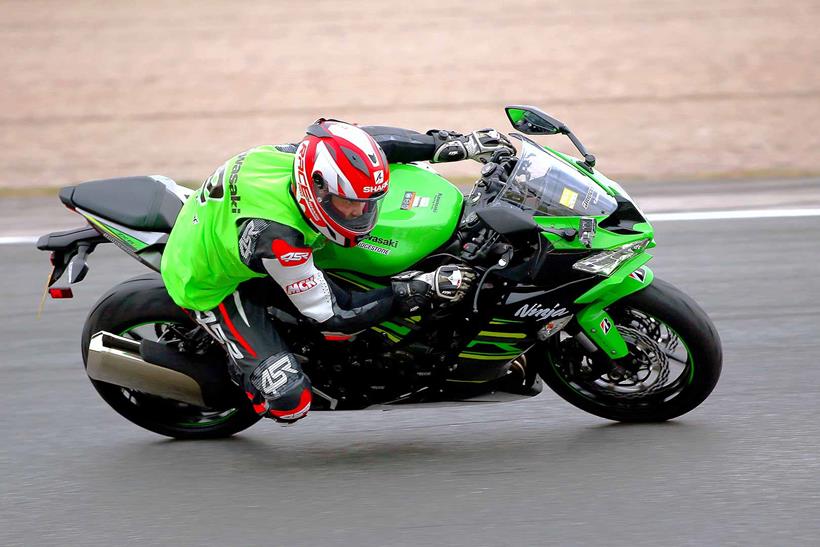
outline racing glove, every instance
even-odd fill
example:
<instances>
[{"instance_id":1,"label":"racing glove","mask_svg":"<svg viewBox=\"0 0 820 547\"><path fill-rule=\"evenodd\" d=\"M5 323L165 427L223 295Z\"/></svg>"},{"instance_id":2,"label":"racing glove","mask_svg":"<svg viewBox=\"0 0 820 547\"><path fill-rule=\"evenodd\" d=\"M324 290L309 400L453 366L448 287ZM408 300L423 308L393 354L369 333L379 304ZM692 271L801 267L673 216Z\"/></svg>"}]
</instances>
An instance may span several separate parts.
<instances>
[{"instance_id":1,"label":"racing glove","mask_svg":"<svg viewBox=\"0 0 820 547\"><path fill-rule=\"evenodd\" d=\"M392 285L398 311L404 315L428 311L435 300L441 303L454 303L462 300L470 288L476 276L473 270L466 266L451 264L442 266L432 272L408 271L397 275L392 278Z\"/></svg>"},{"instance_id":2,"label":"racing glove","mask_svg":"<svg viewBox=\"0 0 820 547\"><path fill-rule=\"evenodd\" d=\"M501 150L505 151L510 155L515 155L516 150L506 136L493 129L488 128L475 131L468 135L442 130L432 130L427 133L434 137L437 146L431 162L447 162L471 159L485 163L490 160L494 153Z\"/></svg>"}]
</instances>

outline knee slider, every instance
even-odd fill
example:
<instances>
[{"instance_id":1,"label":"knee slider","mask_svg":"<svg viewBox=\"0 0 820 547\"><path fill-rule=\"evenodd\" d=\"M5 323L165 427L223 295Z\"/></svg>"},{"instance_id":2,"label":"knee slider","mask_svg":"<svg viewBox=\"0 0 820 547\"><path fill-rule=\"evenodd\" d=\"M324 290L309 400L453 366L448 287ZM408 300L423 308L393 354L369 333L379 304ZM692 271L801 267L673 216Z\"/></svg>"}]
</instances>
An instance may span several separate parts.
<instances>
[{"instance_id":1,"label":"knee slider","mask_svg":"<svg viewBox=\"0 0 820 547\"><path fill-rule=\"evenodd\" d=\"M252 385L267 401L269 414L274 418L287 421L294 421L306 415L310 407L311 397L311 386L309 378L305 375L294 356L286 351L265 359L252 373L250 379Z\"/></svg>"}]
</instances>

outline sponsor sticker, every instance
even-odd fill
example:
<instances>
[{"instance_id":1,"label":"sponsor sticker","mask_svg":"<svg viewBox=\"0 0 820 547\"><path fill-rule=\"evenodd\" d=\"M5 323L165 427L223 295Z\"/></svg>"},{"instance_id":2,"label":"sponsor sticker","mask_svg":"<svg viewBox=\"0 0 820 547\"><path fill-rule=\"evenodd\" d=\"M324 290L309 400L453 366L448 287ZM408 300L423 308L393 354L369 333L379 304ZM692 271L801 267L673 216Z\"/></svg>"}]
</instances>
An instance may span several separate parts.
<instances>
[{"instance_id":1,"label":"sponsor sticker","mask_svg":"<svg viewBox=\"0 0 820 547\"><path fill-rule=\"evenodd\" d=\"M388 247L397 248L398 246L398 241L391 239L378 237L371 234L364 239L372 243Z\"/></svg>"},{"instance_id":2,"label":"sponsor sticker","mask_svg":"<svg viewBox=\"0 0 820 547\"><path fill-rule=\"evenodd\" d=\"M414 201L416 194L415 192L405 192L400 209L405 210L410 210L413 206Z\"/></svg>"},{"instance_id":3,"label":"sponsor sticker","mask_svg":"<svg viewBox=\"0 0 820 547\"><path fill-rule=\"evenodd\" d=\"M255 239L258 234L261 233L261 226L258 227L252 219L246 226L240 238L239 245L240 254L244 260L248 261L255 248Z\"/></svg>"},{"instance_id":4,"label":"sponsor sticker","mask_svg":"<svg viewBox=\"0 0 820 547\"><path fill-rule=\"evenodd\" d=\"M280 262L285 263L290 263L286 265L296 265L293 263L304 263L310 255L310 252L296 251L294 252L289 252L284 254L279 257Z\"/></svg>"},{"instance_id":5,"label":"sponsor sticker","mask_svg":"<svg viewBox=\"0 0 820 547\"><path fill-rule=\"evenodd\" d=\"M298 248L292 246L283 240L275 240L272 244L272 250L275 256L282 266L291 267L302 265L311 257L311 249L307 248Z\"/></svg>"},{"instance_id":6,"label":"sponsor sticker","mask_svg":"<svg viewBox=\"0 0 820 547\"><path fill-rule=\"evenodd\" d=\"M366 242L367 241L362 241L357 244L357 247L380 254L385 255L389 255L391 252L391 250L376 246Z\"/></svg>"},{"instance_id":7,"label":"sponsor sticker","mask_svg":"<svg viewBox=\"0 0 820 547\"><path fill-rule=\"evenodd\" d=\"M300 145L296 152L297 190L297 197L301 208L312 223L318 227L324 227L326 224L315 207L312 201L308 201L305 197L311 195L311 187L308 181L305 162L308 146L307 141L303 141Z\"/></svg>"},{"instance_id":8,"label":"sponsor sticker","mask_svg":"<svg viewBox=\"0 0 820 547\"><path fill-rule=\"evenodd\" d=\"M312 289L318 285L315 275L311 275L310 277L297 281L286 286L286 293L289 295L299 294L307 291Z\"/></svg>"},{"instance_id":9,"label":"sponsor sticker","mask_svg":"<svg viewBox=\"0 0 820 547\"><path fill-rule=\"evenodd\" d=\"M564 328L569 323L573 316L569 315L564 317L549 320L537 333L537 337L542 341L547 339Z\"/></svg>"},{"instance_id":10,"label":"sponsor sticker","mask_svg":"<svg viewBox=\"0 0 820 547\"><path fill-rule=\"evenodd\" d=\"M260 372L254 371L251 378L252 383L263 393L268 396L277 396L279 393L279 388L285 385L294 377L298 375L297 370L293 368L290 357L285 355ZM289 377L288 373L293 376Z\"/></svg>"},{"instance_id":11,"label":"sponsor sticker","mask_svg":"<svg viewBox=\"0 0 820 547\"><path fill-rule=\"evenodd\" d=\"M375 185L371 186L365 186L363 190L368 193L375 193L379 192L386 191L388 187L388 182L383 180L383 172L378 170Z\"/></svg>"},{"instance_id":12,"label":"sponsor sticker","mask_svg":"<svg viewBox=\"0 0 820 547\"><path fill-rule=\"evenodd\" d=\"M560 305L560 303L555 304L552 308L547 308L538 303L532 304L525 304L514 313L514 316L524 318L534 317L537 320L544 320L561 317L567 314L568 310Z\"/></svg>"},{"instance_id":13,"label":"sponsor sticker","mask_svg":"<svg viewBox=\"0 0 820 547\"><path fill-rule=\"evenodd\" d=\"M431 209L433 213L439 212L438 211L440 204L441 199L443 195L442 193L438 193L433 197Z\"/></svg>"},{"instance_id":14,"label":"sponsor sticker","mask_svg":"<svg viewBox=\"0 0 820 547\"><path fill-rule=\"evenodd\" d=\"M566 187L565 187L562 192L559 202L562 205L568 208L573 209L575 206L578 197L578 193Z\"/></svg>"},{"instance_id":15,"label":"sponsor sticker","mask_svg":"<svg viewBox=\"0 0 820 547\"><path fill-rule=\"evenodd\" d=\"M629 274L629 278L630 277L642 283L645 282L646 274L646 272L643 267L638 269Z\"/></svg>"},{"instance_id":16,"label":"sponsor sticker","mask_svg":"<svg viewBox=\"0 0 820 547\"><path fill-rule=\"evenodd\" d=\"M582 204L583 209L588 209L593 202L597 202L597 198L598 194L591 186L587 191L587 192L583 201Z\"/></svg>"},{"instance_id":17,"label":"sponsor sticker","mask_svg":"<svg viewBox=\"0 0 820 547\"><path fill-rule=\"evenodd\" d=\"M231 212L238 214L241 212L239 205L241 198L238 194L238 176L246 157L247 153L238 155L232 168L229 179L229 187L231 207Z\"/></svg>"},{"instance_id":18,"label":"sponsor sticker","mask_svg":"<svg viewBox=\"0 0 820 547\"><path fill-rule=\"evenodd\" d=\"M424 208L428 207L430 202L430 198L428 197L417 196L413 202L413 207L416 208Z\"/></svg>"}]
</instances>

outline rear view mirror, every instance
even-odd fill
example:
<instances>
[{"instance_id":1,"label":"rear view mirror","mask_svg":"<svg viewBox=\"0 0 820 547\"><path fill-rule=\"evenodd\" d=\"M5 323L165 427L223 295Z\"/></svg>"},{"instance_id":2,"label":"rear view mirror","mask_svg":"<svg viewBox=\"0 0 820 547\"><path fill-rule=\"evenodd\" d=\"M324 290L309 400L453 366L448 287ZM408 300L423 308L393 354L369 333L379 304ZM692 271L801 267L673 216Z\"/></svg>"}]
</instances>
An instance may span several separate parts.
<instances>
[{"instance_id":1,"label":"rear view mirror","mask_svg":"<svg viewBox=\"0 0 820 547\"><path fill-rule=\"evenodd\" d=\"M530 135L551 135L562 133L563 123L549 116L538 109L530 106L520 105L514 105L505 107L506 114L514 128L522 133Z\"/></svg>"},{"instance_id":2,"label":"rear view mirror","mask_svg":"<svg viewBox=\"0 0 820 547\"><path fill-rule=\"evenodd\" d=\"M584 158L583 162L576 162L590 172L595 165L595 157L587 151L583 145L566 124L548 115L535 107L524 105L511 105L505 107L505 111L514 128L524 134L531 135L549 135L562 134L567 135L573 144L577 148Z\"/></svg>"}]
</instances>

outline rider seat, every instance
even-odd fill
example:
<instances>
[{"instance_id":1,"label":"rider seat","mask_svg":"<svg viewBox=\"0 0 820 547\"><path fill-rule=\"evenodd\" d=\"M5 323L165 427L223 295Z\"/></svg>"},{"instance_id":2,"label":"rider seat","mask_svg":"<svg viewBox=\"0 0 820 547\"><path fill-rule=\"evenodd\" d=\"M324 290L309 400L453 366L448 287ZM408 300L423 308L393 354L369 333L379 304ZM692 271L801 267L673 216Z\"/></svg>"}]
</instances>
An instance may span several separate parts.
<instances>
[{"instance_id":1,"label":"rider seat","mask_svg":"<svg viewBox=\"0 0 820 547\"><path fill-rule=\"evenodd\" d=\"M161 181L149 176L135 176L91 181L62 188L59 194L60 200L68 207L81 209L105 219L136 230L169 233L184 202Z\"/></svg>"}]
</instances>

